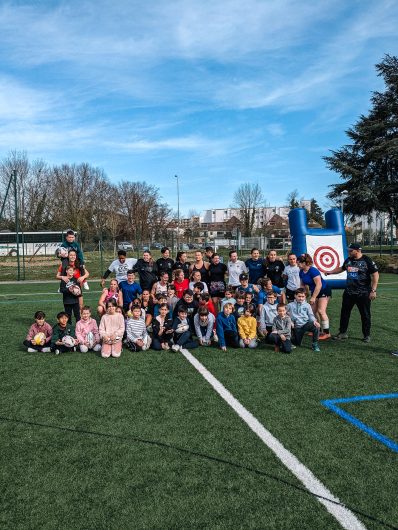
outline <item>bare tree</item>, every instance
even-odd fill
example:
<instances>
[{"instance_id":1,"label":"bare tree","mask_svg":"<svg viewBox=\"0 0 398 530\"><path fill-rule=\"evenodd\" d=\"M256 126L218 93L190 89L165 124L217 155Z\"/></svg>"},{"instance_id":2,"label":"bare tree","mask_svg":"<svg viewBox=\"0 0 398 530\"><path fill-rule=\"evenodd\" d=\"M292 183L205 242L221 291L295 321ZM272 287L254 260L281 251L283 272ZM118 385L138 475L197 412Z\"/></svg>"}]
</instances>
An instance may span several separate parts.
<instances>
[{"instance_id":1,"label":"bare tree","mask_svg":"<svg viewBox=\"0 0 398 530\"><path fill-rule=\"evenodd\" d=\"M295 189L288 194L286 198L287 204L287 206L291 209L298 208L300 205L299 198L299 194L297 189Z\"/></svg>"},{"instance_id":2,"label":"bare tree","mask_svg":"<svg viewBox=\"0 0 398 530\"><path fill-rule=\"evenodd\" d=\"M132 241L133 239L137 247L142 241L149 241L151 237L150 222L151 217L154 211L159 205L159 194L157 188L142 182L130 182L124 181L118 185L122 206L122 213L126 216Z\"/></svg>"},{"instance_id":3,"label":"bare tree","mask_svg":"<svg viewBox=\"0 0 398 530\"><path fill-rule=\"evenodd\" d=\"M259 207L261 207L264 202L264 197L259 184L247 183L241 185L235 193L233 198L234 206L240 210L240 219L242 222L242 235L247 236L251 236L254 228L256 213Z\"/></svg>"}]
</instances>

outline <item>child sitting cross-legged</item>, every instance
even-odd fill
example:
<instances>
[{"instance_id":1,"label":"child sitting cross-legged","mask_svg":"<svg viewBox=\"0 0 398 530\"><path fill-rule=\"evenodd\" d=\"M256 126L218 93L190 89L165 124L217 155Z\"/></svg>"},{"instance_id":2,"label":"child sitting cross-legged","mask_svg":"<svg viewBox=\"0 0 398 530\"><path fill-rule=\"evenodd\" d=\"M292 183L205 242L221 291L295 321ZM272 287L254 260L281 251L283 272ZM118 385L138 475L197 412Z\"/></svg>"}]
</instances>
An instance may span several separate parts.
<instances>
[{"instance_id":1,"label":"child sitting cross-legged","mask_svg":"<svg viewBox=\"0 0 398 530\"><path fill-rule=\"evenodd\" d=\"M287 314L286 305L280 302L277 307L277 315L273 322L272 331L269 337L269 342L275 344L275 351L281 351L285 353L291 353L292 348L291 337L292 322L290 318Z\"/></svg>"},{"instance_id":2,"label":"child sitting cross-legged","mask_svg":"<svg viewBox=\"0 0 398 530\"><path fill-rule=\"evenodd\" d=\"M190 328L187 316L188 316L188 312L186 306L180 305L178 309L178 315L174 318L172 328L174 333L173 336L174 345L172 347L173 351L178 351L184 348L190 349L195 348L199 345L192 338Z\"/></svg>"},{"instance_id":3,"label":"child sitting cross-legged","mask_svg":"<svg viewBox=\"0 0 398 530\"><path fill-rule=\"evenodd\" d=\"M35 323L31 325L29 329L25 340L23 343L29 353L39 352L43 352L47 353L51 351L50 345L53 331L51 327L45 320L45 313L42 311L37 311L34 315Z\"/></svg>"},{"instance_id":4,"label":"child sitting cross-legged","mask_svg":"<svg viewBox=\"0 0 398 530\"><path fill-rule=\"evenodd\" d=\"M312 333L312 349L318 353L320 350L318 342L320 325L315 317L310 304L306 302L306 296L304 287L296 290L295 297L295 301L288 304L287 311L292 321L293 327L293 343L300 347L305 333L310 332Z\"/></svg>"},{"instance_id":5,"label":"child sitting cross-legged","mask_svg":"<svg viewBox=\"0 0 398 530\"><path fill-rule=\"evenodd\" d=\"M76 346L78 342L76 338L74 326L69 323L69 315L64 311L62 311L57 314L57 324L53 328L53 332L51 342L51 349L57 356L61 353L76 351Z\"/></svg>"},{"instance_id":6,"label":"child sitting cross-legged","mask_svg":"<svg viewBox=\"0 0 398 530\"><path fill-rule=\"evenodd\" d=\"M194 324L196 335L198 338L200 345L210 345L213 337L214 339L214 330L215 318L213 314L209 312L208 307L200 307L197 313L194 317Z\"/></svg>"},{"instance_id":7,"label":"child sitting cross-legged","mask_svg":"<svg viewBox=\"0 0 398 530\"><path fill-rule=\"evenodd\" d=\"M77 322L76 327L76 336L79 342L79 347L81 352L85 353L91 350L96 352L101 351L101 347L98 326L96 320L91 317L91 308L88 306L83 306L81 314L81 319Z\"/></svg>"},{"instance_id":8,"label":"child sitting cross-legged","mask_svg":"<svg viewBox=\"0 0 398 530\"><path fill-rule=\"evenodd\" d=\"M127 337L125 342L127 346L130 350L135 351L148 350L151 344L151 339L148 334L146 324L142 317L142 312L140 307L135 305L131 310L131 316L127 319L126 333Z\"/></svg>"},{"instance_id":9,"label":"child sitting cross-legged","mask_svg":"<svg viewBox=\"0 0 398 530\"><path fill-rule=\"evenodd\" d=\"M255 307L253 304L249 304L246 308L244 314L238 318L237 325L240 339L239 343L241 348L255 348L257 345L257 322L254 316L255 312Z\"/></svg>"}]
</instances>

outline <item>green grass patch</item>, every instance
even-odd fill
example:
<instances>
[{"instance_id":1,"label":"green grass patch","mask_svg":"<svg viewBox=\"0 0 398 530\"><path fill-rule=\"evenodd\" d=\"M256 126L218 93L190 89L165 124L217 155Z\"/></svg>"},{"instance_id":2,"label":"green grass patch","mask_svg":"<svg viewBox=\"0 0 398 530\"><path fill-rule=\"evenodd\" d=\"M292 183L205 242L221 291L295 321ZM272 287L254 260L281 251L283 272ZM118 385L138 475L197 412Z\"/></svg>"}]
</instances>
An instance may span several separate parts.
<instances>
[{"instance_id":1,"label":"green grass patch","mask_svg":"<svg viewBox=\"0 0 398 530\"><path fill-rule=\"evenodd\" d=\"M0 285L1 340L0 345L2 400L0 410L0 454L2 507L0 525L5 528L249 528L339 528L338 524L297 481L180 354L160 352L123 353L121 358L104 360L94 354L75 353L58 356L26 353L21 345L35 310L44 309L51 324L62 307L56 284L19 284ZM396 454L323 407L321 400L342 397L397 392L398 360L388 353L398 347L396 336L396 285L389 275L382 275L377 301L372 306L373 326L371 344L362 344L358 313L354 309L347 342L321 342L321 353L311 352L309 339L290 355L277 354L269 346L250 351L201 348L192 353L294 454L347 506L362 513L359 517L369 529L398 525L398 470ZM398 400L382 402L344 404L344 409L397 442ZM335 291L329 309L332 331L337 331L341 293ZM89 292L85 293L85 301L95 308L100 293L93 281Z\"/></svg>"}]
</instances>

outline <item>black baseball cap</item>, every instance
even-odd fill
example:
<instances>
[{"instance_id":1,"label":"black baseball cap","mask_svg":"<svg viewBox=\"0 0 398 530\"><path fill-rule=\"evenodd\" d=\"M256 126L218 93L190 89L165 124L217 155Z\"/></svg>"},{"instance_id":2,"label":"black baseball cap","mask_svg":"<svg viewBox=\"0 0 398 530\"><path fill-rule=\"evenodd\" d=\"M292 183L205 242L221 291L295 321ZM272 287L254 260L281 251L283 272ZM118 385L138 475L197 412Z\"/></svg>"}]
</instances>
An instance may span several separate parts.
<instances>
[{"instance_id":1,"label":"black baseball cap","mask_svg":"<svg viewBox=\"0 0 398 530\"><path fill-rule=\"evenodd\" d=\"M248 274L244 273L241 273L239 276L239 280L248 280L249 278Z\"/></svg>"},{"instance_id":2,"label":"black baseball cap","mask_svg":"<svg viewBox=\"0 0 398 530\"><path fill-rule=\"evenodd\" d=\"M348 246L348 250L361 250L362 248L360 244L358 243L352 243Z\"/></svg>"}]
</instances>

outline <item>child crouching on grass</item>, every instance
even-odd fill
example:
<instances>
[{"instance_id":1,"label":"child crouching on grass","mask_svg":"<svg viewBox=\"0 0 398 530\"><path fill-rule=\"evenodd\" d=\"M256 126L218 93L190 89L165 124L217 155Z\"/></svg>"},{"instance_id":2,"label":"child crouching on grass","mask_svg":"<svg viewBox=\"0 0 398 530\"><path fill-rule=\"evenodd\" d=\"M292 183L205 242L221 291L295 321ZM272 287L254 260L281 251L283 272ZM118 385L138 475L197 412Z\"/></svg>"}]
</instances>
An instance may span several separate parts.
<instances>
[{"instance_id":1,"label":"child crouching on grass","mask_svg":"<svg viewBox=\"0 0 398 530\"><path fill-rule=\"evenodd\" d=\"M295 301L288 304L287 310L293 324L293 343L300 347L304 336L307 332L312 333L312 350L319 352L320 350L318 342L319 337L320 325L315 316L314 315L311 305L306 302L306 293L304 288L300 288L296 290L295 297Z\"/></svg>"},{"instance_id":2,"label":"child crouching on grass","mask_svg":"<svg viewBox=\"0 0 398 530\"><path fill-rule=\"evenodd\" d=\"M151 339L148 334L146 324L142 317L142 309L136 305L131 308L131 315L128 319L126 329L127 338L125 343L130 350L135 351L148 350L151 344Z\"/></svg>"},{"instance_id":3,"label":"child crouching on grass","mask_svg":"<svg viewBox=\"0 0 398 530\"><path fill-rule=\"evenodd\" d=\"M208 307L200 307L197 313L194 317L194 326L196 335L199 341L199 345L207 346L211 344L212 337L214 339L214 331L215 318L213 314L209 312Z\"/></svg>"},{"instance_id":4,"label":"child crouching on grass","mask_svg":"<svg viewBox=\"0 0 398 530\"><path fill-rule=\"evenodd\" d=\"M241 348L253 348L257 347L257 321L254 316L255 312L255 307L253 304L249 304L245 310L244 315L238 318L237 325L240 339L239 343Z\"/></svg>"},{"instance_id":5,"label":"child crouching on grass","mask_svg":"<svg viewBox=\"0 0 398 530\"><path fill-rule=\"evenodd\" d=\"M216 327L220 348L224 351L226 351L228 346L235 348L239 348L239 336L237 331L236 320L233 314L234 305L228 302L224 306L222 312L218 313L216 320Z\"/></svg>"},{"instance_id":6,"label":"child crouching on grass","mask_svg":"<svg viewBox=\"0 0 398 530\"><path fill-rule=\"evenodd\" d=\"M106 304L106 314L103 315L100 322L99 332L102 342L101 356L104 358L115 357L120 357L122 350L122 340L125 329L125 323L123 314L116 311L117 307L117 302L111 298Z\"/></svg>"},{"instance_id":7,"label":"child crouching on grass","mask_svg":"<svg viewBox=\"0 0 398 530\"><path fill-rule=\"evenodd\" d=\"M91 308L88 306L83 306L81 314L81 320L78 321L76 325L76 336L79 342L79 347L81 352L85 353L91 350L97 352L101 350L100 339L98 327L97 322L91 316Z\"/></svg>"},{"instance_id":8,"label":"child crouching on grass","mask_svg":"<svg viewBox=\"0 0 398 530\"><path fill-rule=\"evenodd\" d=\"M64 311L57 313L57 324L53 328L53 332L51 342L51 349L57 356L61 353L76 351L76 346L78 342L76 338L74 326L69 322L69 318L68 314ZM72 339L70 344L65 344L63 339L66 337L70 337Z\"/></svg>"},{"instance_id":9,"label":"child crouching on grass","mask_svg":"<svg viewBox=\"0 0 398 530\"><path fill-rule=\"evenodd\" d=\"M184 306L180 306L178 309L178 316L174 317L172 328L174 333L173 338L174 343L172 347L172 351L179 351L184 348L191 349L195 348L199 345L192 338L189 323L187 318L188 314L188 309Z\"/></svg>"},{"instance_id":10,"label":"child crouching on grass","mask_svg":"<svg viewBox=\"0 0 398 530\"><path fill-rule=\"evenodd\" d=\"M45 320L45 313L42 311L37 311L34 315L35 323L31 325L29 329L25 340L23 343L29 353L40 352L49 353L51 350L51 340L53 331L51 327Z\"/></svg>"},{"instance_id":11,"label":"child crouching on grass","mask_svg":"<svg viewBox=\"0 0 398 530\"><path fill-rule=\"evenodd\" d=\"M292 322L290 318L287 314L286 305L280 302L277 307L277 315L273 322L272 331L269 335L269 342L274 344L275 350L277 352L281 351L285 353L291 353L292 348L291 337Z\"/></svg>"}]
</instances>

